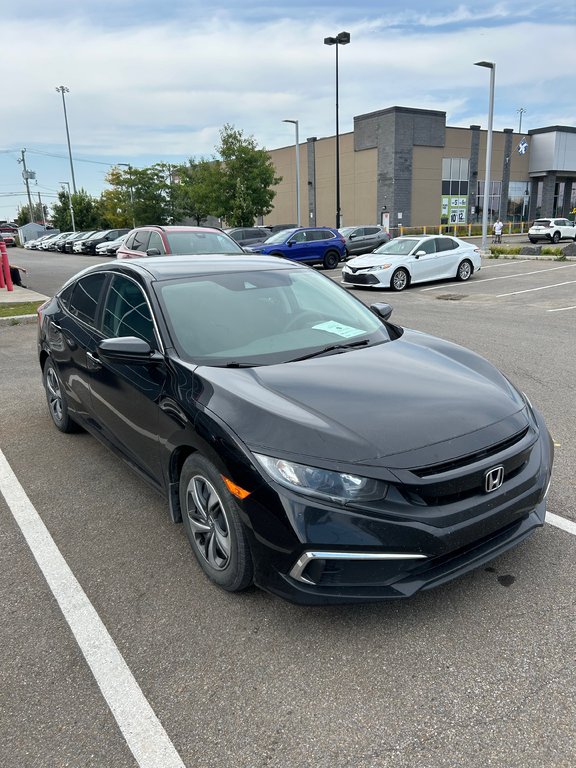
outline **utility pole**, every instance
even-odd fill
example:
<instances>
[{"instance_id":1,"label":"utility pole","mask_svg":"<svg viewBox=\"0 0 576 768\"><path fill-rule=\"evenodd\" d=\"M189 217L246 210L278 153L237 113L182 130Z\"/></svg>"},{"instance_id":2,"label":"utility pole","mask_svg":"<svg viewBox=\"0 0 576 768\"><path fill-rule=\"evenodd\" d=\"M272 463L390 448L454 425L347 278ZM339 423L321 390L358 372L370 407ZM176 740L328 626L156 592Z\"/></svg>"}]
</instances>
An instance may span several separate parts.
<instances>
[{"instance_id":1,"label":"utility pole","mask_svg":"<svg viewBox=\"0 0 576 768\"><path fill-rule=\"evenodd\" d=\"M46 221L44 209L44 206L43 206L40 192L38 190L38 197L40 208L43 224L43 225L46 230Z\"/></svg>"},{"instance_id":2,"label":"utility pole","mask_svg":"<svg viewBox=\"0 0 576 768\"><path fill-rule=\"evenodd\" d=\"M23 170L22 175L25 183L29 205L29 215L30 223L33 223L33 210L32 201L29 184L29 178L35 178L35 172L29 172L26 167L25 156L26 149L21 149L21 159L17 162L21 162L23 166Z\"/></svg>"},{"instance_id":3,"label":"utility pole","mask_svg":"<svg viewBox=\"0 0 576 768\"><path fill-rule=\"evenodd\" d=\"M63 85L56 87L56 91L61 93L65 123L67 141L71 174L72 186L73 192L76 196L77 192L74 171L71 147L67 114L66 108L65 95L70 89Z\"/></svg>"}]
</instances>

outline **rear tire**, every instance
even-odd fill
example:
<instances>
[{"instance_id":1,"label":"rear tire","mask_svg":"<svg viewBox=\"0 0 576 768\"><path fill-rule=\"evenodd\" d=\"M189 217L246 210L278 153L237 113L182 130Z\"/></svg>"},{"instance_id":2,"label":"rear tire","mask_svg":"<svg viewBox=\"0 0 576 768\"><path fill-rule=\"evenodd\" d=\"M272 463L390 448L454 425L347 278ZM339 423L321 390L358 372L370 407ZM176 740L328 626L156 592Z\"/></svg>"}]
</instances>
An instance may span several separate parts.
<instances>
[{"instance_id":1,"label":"rear tire","mask_svg":"<svg viewBox=\"0 0 576 768\"><path fill-rule=\"evenodd\" d=\"M403 268L398 268L393 274L391 280L390 286L393 290L398 292L403 290L409 285L410 279L408 272Z\"/></svg>"},{"instance_id":2,"label":"rear tire","mask_svg":"<svg viewBox=\"0 0 576 768\"><path fill-rule=\"evenodd\" d=\"M557 231L553 234L552 238L552 242L555 244L556 244L560 241L561 237L561 233L558 231Z\"/></svg>"},{"instance_id":3,"label":"rear tire","mask_svg":"<svg viewBox=\"0 0 576 768\"><path fill-rule=\"evenodd\" d=\"M227 591L234 592L247 588L253 582L253 565L247 537L240 516L239 508L224 482L220 473L210 461L200 454L192 454L185 462L181 470L179 494L183 524L196 559L206 575L215 583Z\"/></svg>"},{"instance_id":4,"label":"rear tire","mask_svg":"<svg viewBox=\"0 0 576 768\"><path fill-rule=\"evenodd\" d=\"M473 272L473 267L471 262L467 258L459 264L457 272L456 279L460 281L467 281L472 276Z\"/></svg>"},{"instance_id":5,"label":"rear tire","mask_svg":"<svg viewBox=\"0 0 576 768\"><path fill-rule=\"evenodd\" d=\"M531 237L529 237L529 241L533 244L535 244L539 241L535 238Z\"/></svg>"},{"instance_id":6,"label":"rear tire","mask_svg":"<svg viewBox=\"0 0 576 768\"><path fill-rule=\"evenodd\" d=\"M48 358L44 366L43 373L43 379L47 400L50 415L54 424L58 430L64 433L72 433L81 431L81 427L71 418L69 414L67 401L58 375L52 360Z\"/></svg>"},{"instance_id":7,"label":"rear tire","mask_svg":"<svg viewBox=\"0 0 576 768\"><path fill-rule=\"evenodd\" d=\"M323 268L326 270L330 270L335 269L338 265L340 258L338 252L334 251L329 251L324 255L323 262Z\"/></svg>"}]
</instances>

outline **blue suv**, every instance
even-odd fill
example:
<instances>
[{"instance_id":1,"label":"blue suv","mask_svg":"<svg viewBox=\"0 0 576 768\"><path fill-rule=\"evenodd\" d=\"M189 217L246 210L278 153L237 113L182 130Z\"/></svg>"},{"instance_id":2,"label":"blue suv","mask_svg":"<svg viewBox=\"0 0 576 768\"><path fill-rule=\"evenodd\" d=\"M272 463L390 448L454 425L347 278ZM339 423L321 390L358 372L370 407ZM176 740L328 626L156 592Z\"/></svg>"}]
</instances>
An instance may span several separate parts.
<instances>
[{"instance_id":1,"label":"blue suv","mask_svg":"<svg viewBox=\"0 0 576 768\"><path fill-rule=\"evenodd\" d=\"M322 264L325 269L335 269L340 261L345 259L346 245L344 238L337 230L325 227L290 228L273 234L262 243L244 247L247 251L285 257L292 260L315 264Z\"/></svg>"}]
</instances>

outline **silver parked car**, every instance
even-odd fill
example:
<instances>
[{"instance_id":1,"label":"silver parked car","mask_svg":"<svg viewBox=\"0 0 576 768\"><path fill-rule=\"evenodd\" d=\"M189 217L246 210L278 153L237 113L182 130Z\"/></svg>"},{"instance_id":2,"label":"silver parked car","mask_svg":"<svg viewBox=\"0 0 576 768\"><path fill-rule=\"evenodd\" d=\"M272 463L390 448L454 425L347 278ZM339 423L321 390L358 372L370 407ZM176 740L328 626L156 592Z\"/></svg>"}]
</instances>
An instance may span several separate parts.
<instances>
[{"instance_id":1,"label":"silver parked car","mask_svg":"<svg viewBox=\"0 0 576 768\"><path fill-rule=\"evenodd\" d=\"M352 227L350 226L339 229L346 242L347 256L373 252L371 251L390 240L391 236L384 227L376 225L363 225Z\"/></svg>"}]
</instances>

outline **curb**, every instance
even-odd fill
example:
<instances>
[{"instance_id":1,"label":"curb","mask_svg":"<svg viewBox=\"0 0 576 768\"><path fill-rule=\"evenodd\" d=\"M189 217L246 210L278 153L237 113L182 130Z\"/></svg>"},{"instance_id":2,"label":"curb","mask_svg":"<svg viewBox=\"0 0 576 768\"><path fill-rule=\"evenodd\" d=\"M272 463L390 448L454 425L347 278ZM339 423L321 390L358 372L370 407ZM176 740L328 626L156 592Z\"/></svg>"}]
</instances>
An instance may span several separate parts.
<instances>
[{"instance_id":1,"label":"curb","mask_svg":"<svg viewBox=\"0 0 576 768\"><path fill-rule=\"evenodd\" d=\"M32 315L20 315L4 317L0 317L0 327L5 326L12 326L26 324L31 324L37 322L37 314Z\"/></svg>"}]
</instances>

